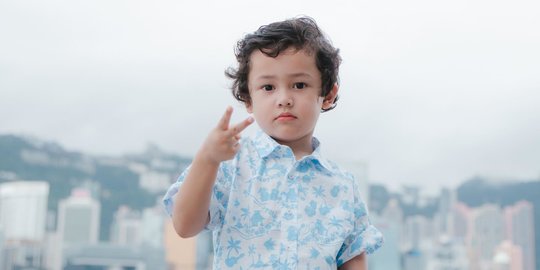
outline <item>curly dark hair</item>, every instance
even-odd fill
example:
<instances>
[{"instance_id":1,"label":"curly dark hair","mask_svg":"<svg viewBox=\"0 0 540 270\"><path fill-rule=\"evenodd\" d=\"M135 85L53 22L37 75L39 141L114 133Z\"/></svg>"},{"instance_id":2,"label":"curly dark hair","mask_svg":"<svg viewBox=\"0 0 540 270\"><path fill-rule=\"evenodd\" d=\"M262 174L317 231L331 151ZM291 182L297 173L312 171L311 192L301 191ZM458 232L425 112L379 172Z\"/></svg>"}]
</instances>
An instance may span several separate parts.
<instances>
[{"instance_id":1,"label":"curly dark hair","mask_svg":"<svg viewBox=\"0 0 540 270\"><path fill-rule=\"evenodd\" d=\"M335 48L319 28L314 20L309 17L299 17L283 21L277 22L262 26L252 34L248 34L238 42L235 51L236 58L238 62L238 70L230 67L225 71L225 75L233 80L233 84L231 88L233 96L241 102L250 104L251 100L248 87L248 76L250 69L250 57L254 50L258 49L263 53L270 57L276 57L282 52L290 48L297 50L304 50L315 55L317 67L321 74L322 87L321 96L326 97L330 92L333 87L339 80L338 74L341 58L339 55L339 49ZM328 111L335 108L338 97L336 96L333 106L327 109L322 109L323 112Z\"/></svg>"}]
</instances>

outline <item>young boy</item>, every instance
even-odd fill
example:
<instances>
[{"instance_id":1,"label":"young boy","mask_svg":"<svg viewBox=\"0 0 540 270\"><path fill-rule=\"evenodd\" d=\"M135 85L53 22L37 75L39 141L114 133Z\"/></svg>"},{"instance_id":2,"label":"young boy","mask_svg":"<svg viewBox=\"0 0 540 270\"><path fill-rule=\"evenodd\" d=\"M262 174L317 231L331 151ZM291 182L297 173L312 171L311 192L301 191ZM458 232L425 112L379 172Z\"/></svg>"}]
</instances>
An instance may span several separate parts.
<instances>
[{"instance_id":1,"label":"young boy","mask_svg":"<svg viewBox=\"0 0 540 270\"><path fill-rule=\"evenodd\" d=\"M345 172L322 156L320 144L313 134L320 112L334 109L338 96L338 69L341 60L338 53L310 18L302 17L260 27L255 33L246 35L237 45L238 69L229 69L226 73L233 81L233 96L242 102L253 116L235 125L229 125L232 109L228 108L216 128L211 131L188 168L170 188L164 198L164 204L173 221L176 232L182 237L193 237L205 228L213 231L214 251L214 269L367 269L365 253L371 253L382 245L382 234L370 224L366 208L360 197L359 187L352 175ZM260 128L254 137L240 139L240 133L255 120Z\"/></svg>"}]
</instances>

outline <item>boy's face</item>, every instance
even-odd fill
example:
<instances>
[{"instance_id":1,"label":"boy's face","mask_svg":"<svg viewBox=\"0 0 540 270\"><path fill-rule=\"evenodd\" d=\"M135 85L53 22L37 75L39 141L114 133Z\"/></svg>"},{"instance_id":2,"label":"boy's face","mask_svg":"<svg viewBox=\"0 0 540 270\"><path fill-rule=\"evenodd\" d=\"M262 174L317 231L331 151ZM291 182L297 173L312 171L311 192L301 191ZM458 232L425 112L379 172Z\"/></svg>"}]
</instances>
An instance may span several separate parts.
<instances>
[{"instance_id":1,"label":"boy's face","mask_svg":"<svg viewBox=\"0 0 540 270\"><path fill-rule=\"evenodd\" d=\"M339 87L335 86L327 97L321 97L322 88L321 75L316 65L315 56L302 50L287 49L274 58L268 56L256 49L252 54L250 60L250 70L248 76L248 84L251 102L246 105L248 112L252 113L260 127L269 135L282 144L296 143L303 139L311 141L312 135L322 108L331 108Z\"/></svg>"}]
</instances>

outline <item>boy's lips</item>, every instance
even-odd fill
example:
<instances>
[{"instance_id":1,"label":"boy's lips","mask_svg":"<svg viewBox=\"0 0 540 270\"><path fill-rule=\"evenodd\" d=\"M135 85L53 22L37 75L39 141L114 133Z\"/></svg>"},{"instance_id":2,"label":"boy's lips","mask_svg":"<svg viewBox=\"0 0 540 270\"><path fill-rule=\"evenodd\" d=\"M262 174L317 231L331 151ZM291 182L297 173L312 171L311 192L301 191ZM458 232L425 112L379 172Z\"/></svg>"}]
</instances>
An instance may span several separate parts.
<instances>
[{"instance_id":1,"label":"boy's lips","mask_svg":"<svg viewBox=\"0 0 540 270\"><path fill-rule=\"evenodd\" d=\"M283 121L289 120L293 120L297 118L297 117L290 113L288 113L284 112L286 113L281 113L280 115L275 118L275 120L285 120Z\"/></svg>"}]
</instances>

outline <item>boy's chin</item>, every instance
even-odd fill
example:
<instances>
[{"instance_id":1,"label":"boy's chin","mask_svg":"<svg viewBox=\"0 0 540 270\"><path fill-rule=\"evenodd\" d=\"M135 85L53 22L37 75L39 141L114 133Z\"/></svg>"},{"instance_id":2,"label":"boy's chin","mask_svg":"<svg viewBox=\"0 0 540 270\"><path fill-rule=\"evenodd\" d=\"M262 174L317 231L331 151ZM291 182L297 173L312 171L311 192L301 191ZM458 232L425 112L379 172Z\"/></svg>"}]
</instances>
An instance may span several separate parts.
<instances>
[{"instance_id":1,"label":"boy's chin","mask_svg":"<svg viewBox=\"0 0 540 270\"><path fill-rule=\"evenodd\" d=\"M296 142L299 140L310 134L303 135L303 136L299 134L290 134L292 133L284 134L279 134L273 133L275 134L270 134L268 135L272 138L277 142L281 144L286 144Z\"/></svg>"}]
</instances>

